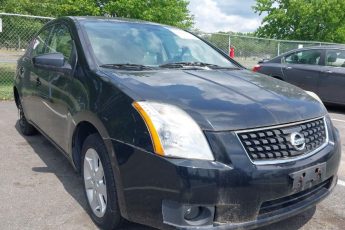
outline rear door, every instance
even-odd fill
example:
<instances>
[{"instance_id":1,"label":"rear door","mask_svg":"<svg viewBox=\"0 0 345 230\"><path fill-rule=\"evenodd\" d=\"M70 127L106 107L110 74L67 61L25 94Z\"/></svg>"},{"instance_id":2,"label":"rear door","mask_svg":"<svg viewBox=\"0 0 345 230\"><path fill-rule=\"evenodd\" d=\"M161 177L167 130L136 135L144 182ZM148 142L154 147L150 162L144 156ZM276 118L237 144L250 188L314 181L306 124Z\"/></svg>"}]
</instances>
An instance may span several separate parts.
<instances>
[{"instance_id":1,"label":"rear door","mask_svg":"<svg viewBox=\"0 0 345 230\"><path fill-rule=\"evenodd\" d=\"M323 51L318 49L313 49L309 50L303 50L292 53L284 57L283 60L282 70L285 80L290 83L302 88L302 89L310 91L317 93L318 87L318 80L321 73L322 67L321 65L323 60Z\"/></svg>"},{"instance_id":2,"label":"rear door","mask_svg":"<svg viewBox=\"0 0 345 230\"><path fill-rule=\"evenodd\" d=\"M326 51L326 59L325 66L322 73L320 77L318 93L322 100L326 102L330 102L334 103L345 104L345 50L334 49L330 49Z\"/></svg>"}]
</instances>

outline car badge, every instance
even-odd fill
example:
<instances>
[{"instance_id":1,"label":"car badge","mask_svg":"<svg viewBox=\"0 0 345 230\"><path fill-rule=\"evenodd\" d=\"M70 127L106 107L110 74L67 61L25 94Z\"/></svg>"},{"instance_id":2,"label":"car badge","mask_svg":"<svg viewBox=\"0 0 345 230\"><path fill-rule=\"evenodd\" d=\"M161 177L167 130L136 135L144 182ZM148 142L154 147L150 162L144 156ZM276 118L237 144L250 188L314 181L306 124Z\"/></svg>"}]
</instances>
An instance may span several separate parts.
<instances>
[{"instance_id":1,"label":"car badge","mask_svg":"<svg viewBox=\"0 0 345 230\"><path fill-rule=\"evenodd\" d=\"M303 135L304 134L302 134L298 132L295 132L290 134L290 141L292 145L296 150L301 151L305 149L306 143L305 139Z\"/></svg>"}]
</instances>

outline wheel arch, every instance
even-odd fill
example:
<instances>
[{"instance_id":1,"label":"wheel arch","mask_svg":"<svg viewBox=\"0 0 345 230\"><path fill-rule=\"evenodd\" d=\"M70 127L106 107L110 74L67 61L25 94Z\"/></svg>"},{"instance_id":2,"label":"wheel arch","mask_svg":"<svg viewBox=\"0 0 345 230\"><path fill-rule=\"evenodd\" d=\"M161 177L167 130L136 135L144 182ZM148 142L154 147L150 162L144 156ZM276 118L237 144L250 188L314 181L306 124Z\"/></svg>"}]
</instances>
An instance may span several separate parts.
<instances>
[{"instance_id":1,"label":"wheel arch","mask_svg":"<svg viewBox=\"0 0 345 230\"><path fill-rule=\"evenodd\" d=\"M127 217L127 210L126 208L121 177L116 155L113 146L112 141L106 128L102 121L94 114L91 112L83 112L74 117L74 123L76 124L71 136L72 137L71 146L71 155L73 164L77 172L80 173L81 171L81 154L82 146L86 138L91 134L98 133L101 137L107 150L111 163L114 175L119 205L122 217Z\"/></svg>"},{"instance_id":2,"label":"wheel arch","mask_svg":"<svg viewBox=\"0 0 345 230\"><path fill-rule=\"evenodd\" d=\"M283 77L279 76L272 76L273 78L284 81Z\"/></svg>"},{"instance_id":3,"label":"wheel arch","mask_svg":"<svg viewBox=\"0 0 345 230\"><path fill-rule=\"evenodd\" d=\"M71 145L72 143L72 157L73 163L77 171L80 172L81 170L81 153L82 147L86 139L89 135L97 133L100 134L98 130L91 122L87 121L81 121L76 127L73 133L72 140Z\"/></svg>"},{"instance_id":4,"label":"wheel arch","mask_svg":"<svg viewBox=\"0 0 345 230\"><path fill-rule=\"evenodd\" d=\"M15 103L18 109L20 101L19 93L15 85L13 88L13 92Z\"/></svg>"},{"instance_id":5,"label":"wheel arch","mask_svg":"<svg viewBox=\"0 0 345 230\"><path fill-rule=\"evenodd\" d=\"M84 111L80 112L73 117L71 124L74 124L70 134L71 140L70 150L72 159L75 167L78 172L80 172L80 157L82 146L86 138L90 135L96 133L100 135L103 140L107 150L110 158L112 158L115 154L113 149L111 143L109 135L105 126L102 122L98 117L98 116L90 111Z\"/></svg>"}]
</instances>

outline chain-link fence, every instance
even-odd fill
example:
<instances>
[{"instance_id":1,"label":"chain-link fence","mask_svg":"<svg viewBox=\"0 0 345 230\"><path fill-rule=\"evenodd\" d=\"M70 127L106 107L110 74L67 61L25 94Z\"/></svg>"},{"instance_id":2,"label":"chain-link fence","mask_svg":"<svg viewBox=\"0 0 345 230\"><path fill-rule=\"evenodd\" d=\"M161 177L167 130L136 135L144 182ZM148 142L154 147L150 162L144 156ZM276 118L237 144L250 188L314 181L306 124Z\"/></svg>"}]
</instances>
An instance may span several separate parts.
<instances>
[{"instance_id":1,"label":"chain-link fence","mask_svg":"<svg viewBox=\"0 0 345 230\"><path fill-rule=\"evenodd\" d=\"M52 18L35 16L0 13L0 100L10 99L13 97L12 90L13 79L15 72L17 59L24 53L28 44L41 27ZM199 33L199 36L209 41L226 53L230 54L230 47L234 48L235 59L247 68L252 68L259 60L271 58L288 51L303 47L319 45L330 45L330 43L299 41L292 41L268 39L253 37L236 35L221 33L205 34L207 33Z\"/></svg>"},{"instance_id":2,"label":"chain-link fence","mask_svg":"<svg viewBox=\"0 0 345 230\"><path fill-rule=\"evenodd\" d=\"M12 89L14 74L15 76L16 63L19 57L23 55L29 43L33 37L43 25L51 19L46 17L40 17L25 15L8 14L4 13L0 13L0 100L11 99L13 96Z\"/></svg>"},{"instance_id":3,"label":"chain-link fence","mask_svg":"<svg viewBox=\"0 0 345 230\"><path fill-rule=\"evenodd\" d=\"M221 49L224 53L230 54L230 47L234 48L234 59L246 67L251 68L257 64L259 60L265 59L269 59L289 51L300 48L305 47L327 45L332 45L335 43L328 43L320 42L280 40L272 39L261 38L239 35L234 35L222 33L218 33L208 34L203 33L198 35L209 41L216 46Z\"/></svg>"}]
</instances>

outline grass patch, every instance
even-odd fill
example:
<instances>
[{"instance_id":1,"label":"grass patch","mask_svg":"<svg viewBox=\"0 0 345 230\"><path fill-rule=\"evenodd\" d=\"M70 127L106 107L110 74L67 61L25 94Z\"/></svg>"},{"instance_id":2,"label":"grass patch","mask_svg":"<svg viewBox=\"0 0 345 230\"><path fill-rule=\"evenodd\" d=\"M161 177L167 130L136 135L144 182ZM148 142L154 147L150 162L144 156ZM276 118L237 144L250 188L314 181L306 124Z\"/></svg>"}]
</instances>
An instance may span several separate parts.
<instances>
[{"instance_id":1,"label":"grass patch","mask_svg":"<svg viewBox=\"0 0 345 230\"><path fill-rule=\"evenodd\" d=\"M0 85L0 101L3 100L13 100L13 86L11 85L6 86L2 85Z\"/></svg>"},{"instance_id":2,"label":"grass patch","mask_svg":"<svg viewBox=\"0 0 345 230\"><path fill-rule=\"evenodd\" d=\"M0 63L0 100L9 100L13 99L13 80L15 75L16 63Z\"/></svg>"}]
</instances>

